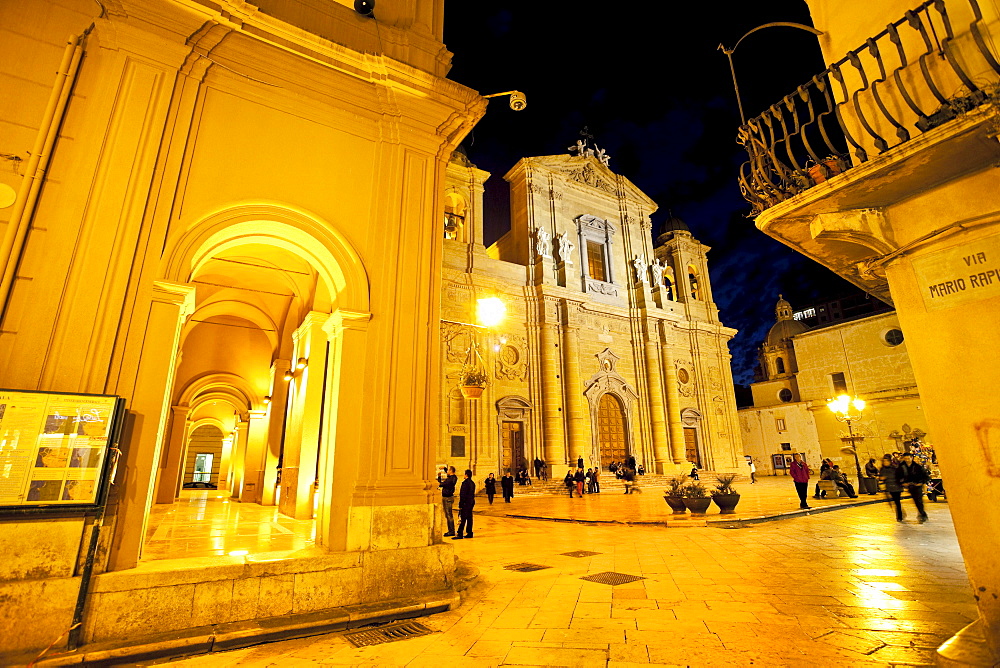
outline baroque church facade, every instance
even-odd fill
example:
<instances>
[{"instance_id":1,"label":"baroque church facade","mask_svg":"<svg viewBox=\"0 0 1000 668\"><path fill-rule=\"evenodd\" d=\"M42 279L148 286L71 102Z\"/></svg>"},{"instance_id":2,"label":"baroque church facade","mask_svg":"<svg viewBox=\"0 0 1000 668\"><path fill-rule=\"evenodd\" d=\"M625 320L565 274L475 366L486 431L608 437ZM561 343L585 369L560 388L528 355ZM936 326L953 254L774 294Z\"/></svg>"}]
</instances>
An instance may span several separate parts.
<instances>
[{"instance_id":1,"label":"baroque church facade","mask_svg":"<svg viewBox=\"0 0 1000 668\"><path fill-rule=\"evenodd\" d=\"M483 244L483 184L490 174L475 167L462 152L456 152L447 170L441 319L441 389L438 462L472 469L477 477L519 468L540 458L557 477L582 458L586 467L634 458L652 473L686 472L691 466L718 471L739 470L742 456L727 343L736 332L721 323L713 300L706 255L710 249L696 240L681 219L670 217L654 244L650 216L658 206L626 178L611 171L603 158L585 149L576 154L522 158L504 177L510 188L511 230L489 247ZM497 328L485 331L469 324L476 300L495 296L506 302L507 316ZM479 362L489 379L481 399L464 399L459 385L474 348L480 350Z\"/></svg>"}]
</instances>

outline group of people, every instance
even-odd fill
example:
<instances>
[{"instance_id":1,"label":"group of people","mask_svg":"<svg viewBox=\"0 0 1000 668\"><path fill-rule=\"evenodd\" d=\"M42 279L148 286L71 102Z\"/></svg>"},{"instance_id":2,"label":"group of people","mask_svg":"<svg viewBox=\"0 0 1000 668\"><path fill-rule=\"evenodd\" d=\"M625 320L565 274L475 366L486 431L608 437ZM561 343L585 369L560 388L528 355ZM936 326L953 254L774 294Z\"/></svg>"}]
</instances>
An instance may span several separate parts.
<instances>
[{"instance_id":1,"label":"group of people","mask_svg":"<svg viewBox=\"0 0 1000 668\"><path fill-rule=\"evenodd\" d=\"M459 525L456 532L453 514L455 488L458 482L455 466L442 467L437 477L442 496L442 505L447 523L448 531L443 535L454 540L474 537L473 530L473 509L475 505L476 486L472 478L472 470L465 469L464 476L459 492Z\"/></svg>"},{"instance_id":2,"label":"group of people","mask_svg":"<svg viewBox=\"0 0 1000 668\"><path fill-rule=\"evenodd\" d=\"M913 500L921 523L927 520L923 499L925 487L930 480L930 473L920 461L914 458L913 452L887 454L883 456L880 466L876 467L874 458L870 459L865 468L866 475L877 478L880 484L893 503L897 521L903 521L904 517L901 502L902 493L908 492ZM795 453L789 468L800 502L800 509L810 509L806 501L810 476L812 471L804 461L800 453ZM825 459L820 469L821 480L832 480L852 498L857 496L852 485L847 481L846 477L831 460ZM815 490L815 498L821 498L826 495L817 484Z\"/></svg>"},{"instance_id":3,"label":"group of people","mask_svg":"<svg viewBox=\"0 0 1000 668\"><path fill-rule=\"evenodd\" d=\"M584 473L582 466L578 466L576 471L568 470L564 479L564 483L572 499L575 491L580 499L585 492L591 494L596 493L600 493L600 468L590 468Z\"/></svg>"},{"instance_id":4,"label":"group of people","mask_svg":"<svg viewBox=\"0 0 1000 668\"><path fill-rule=\"evenodd\" d=\"M626 472L631 470L634 475L645 475L646 471L643 464L639 463L638 466L634 457L629 457L627 461L613 462L608 465L608 470L619 479L624 479Z\"/></svg>"}]
</instances>

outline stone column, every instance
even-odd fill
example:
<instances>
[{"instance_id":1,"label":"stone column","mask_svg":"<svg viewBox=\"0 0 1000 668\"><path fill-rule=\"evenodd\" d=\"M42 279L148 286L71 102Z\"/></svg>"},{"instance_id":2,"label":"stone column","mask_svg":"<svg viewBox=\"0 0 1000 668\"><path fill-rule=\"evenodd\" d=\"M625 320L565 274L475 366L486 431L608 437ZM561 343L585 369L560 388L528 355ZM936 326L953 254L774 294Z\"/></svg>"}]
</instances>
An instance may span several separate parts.
<instances>
[{"instance_id":1,"label":"stone column","mask_svg":"<svg viewBox=\"0 0 1000 668\"><path fill-rule=\"evenodd\" d=\"M680 417L680 402L676 368L673 360L664 347L663 352L663 366L665 373L666 397L666 414L670 435L670 449L674 464L680 464L686 461L684 433Z\"/></svg>"},{"instance_id":2,"label":"stone column","mask_svg":"<svg viewBox=\"0 0 1000 668\"><path fill-rule=\"evenodd\" d=\"M289 383L284 380L284 373L290 369L290 360L278 359L272 363L271 372L271 399L267 409L268 417L267 444L264 460L262 483L258 502L262 505L274 506L276 502L277 466L281 452L282 441L284 436L287 401L289 393Z\"/></svg>"},{"instance_id":3,"label":"stone column","mask_svg":"<svg viewBox=\"0 0 1000 668\"><path fill-rule=\"evenodd\" d=\"M156 503L165 504L175 502L180 484L179 480L183 469L183 459L186 452L187 425L187 417L190 410L188 406L173 406L166 446L166 451L161 470L156 492Z\"/></svg>"},{"instance_id":4,"label":"stone column","mask_svg":"<svg viewBox=\"0 0 1000 668\"><path fill-rule=\"evenodd\" d=\"M268 430L268 413L264 410L250 410L246 439L244 463L243 486L239 497L241 502L252 503L259 503L263 486L263 482Z\"/></svg>"},{"instance_id":5,"label":"stone column","mask_svg":"<svg viewBox=\"0 0 1000 668\"><path fill-rule=\"evenodd\" d=\"M231 498L239 500L241 498L245 480L246 457L249 422L241 418L236 423L234 438L230 458L230 467L232 478L232 484L230 488Z\"/></svg>"},{"instance_id":6,"label":"stone column","mask_svg":"<svg viewBox=\"0 0 1000 668\"><path fill-rule=\"evenodd\" d=\"M109 570L121 570L134 567L138 561L145 536L148 513L153 500L155 478L166 428L181 328L184 319L194 308L194 286L154 281L148 315L142 335L143 344L138 356L134 373L136 381L129 398L128 408L133 418L130 439L124 446L124 454L119 465L113 500L109 506L115 522L115 531L109 553Z\"/></svg>"},{"instance_id":7,"label":"stone column","mask_svg":"<svg viewBox=\"0 0 1000 668\"><path fill-rule=\"evenodd\" d=\"M318 450L320 446L321 424L320 420L323 409L323 387L327 361L326 348L327 336L322 327L330 315L311 311L304 319L302 325L293 333L294 347L292 366L295 376L291 381L291 405L288 412L282 473L282 488L279 506L281 512L297 519L311 519L314 512L314 484L316 480ZM305 358L307 365L304 369L296 369L299 358Z\"/></svg>"},{"instance_id":8,"label":"stone column","mask_svg":"<svg viewBox=\"0 0 1000 668\"><path fill-rule=\"evenodd\" d=\"M672 458L666 431L667 427L664 416L664 402L662 380L657 342L649 337L645 342L645 354L651 423L655 472L659 474L665 473ZM647 336L658 338L655 331Z\"/></svg>"},{"instance_id":9,"label":"stone column","mask_svg":"<svg viewBox=\"0 0 1000 668\"><path fill-rule=\"evenodd\" d=\"M541 356L543 366L541 380L542 390L544 445L545 459L550 475L555 476L557 472L555 466L564 467L567 463L562 408L562 397L560 376L560 355L556 325L549 323L540 324L542 349Z\"/></svg>"},{"instance_id":10,"label":"stone column","mask_svg":"<svg viewBox=\"0 0 1000 668\"><path fill-rule=\"evenodd\" d=\"M564 381L567 417L569 460L574 463L580 456L589 461L591 454L590 450L591 440L586 427L583 390L580 371L579 332L578 327L571 327L567 325L563 331Z\"/></svg>"}]
</instances>

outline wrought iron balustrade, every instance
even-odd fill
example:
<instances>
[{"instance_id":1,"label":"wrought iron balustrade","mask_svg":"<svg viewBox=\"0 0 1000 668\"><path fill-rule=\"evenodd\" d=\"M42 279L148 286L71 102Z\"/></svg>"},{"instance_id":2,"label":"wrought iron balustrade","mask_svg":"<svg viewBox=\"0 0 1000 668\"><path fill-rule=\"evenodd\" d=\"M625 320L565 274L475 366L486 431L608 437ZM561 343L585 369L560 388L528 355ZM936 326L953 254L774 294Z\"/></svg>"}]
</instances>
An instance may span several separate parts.
<instances>
[{"instance_id":1,"label":"wrought iron balustrade","mask_svg":"<svg viewBox=\"0 0 1000 668\"><path fill-rule=\"evenodd\" d=\"M977 0L952 1L928 0L902 17L755 118L740 127L737 140L747 151L750 159L741 166L740 187L754 215L829 178L889 150L991 99L1000 99L1000 62L990 49L984 17ZM947 10L961 4L956 11L971 21L958 24ZM953 23L968 29L956 32Z\"/></svg>"}]
</instances>

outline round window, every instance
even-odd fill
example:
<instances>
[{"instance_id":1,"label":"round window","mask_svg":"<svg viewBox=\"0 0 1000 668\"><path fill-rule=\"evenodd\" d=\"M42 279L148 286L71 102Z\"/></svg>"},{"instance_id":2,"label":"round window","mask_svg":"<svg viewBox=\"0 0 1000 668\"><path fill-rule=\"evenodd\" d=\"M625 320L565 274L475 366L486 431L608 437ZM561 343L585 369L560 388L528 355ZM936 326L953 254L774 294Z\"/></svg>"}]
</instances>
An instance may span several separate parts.
<instances>
[{"instance_id":1,"label":"round window","mask_svg":"<svg viewBox=\"0 0 1000 668\"><path fill-rule=\"evenodd\" d=\"M690 379L689 374L687 370L683 368L678 370L678 380L683 384L688 383Z\"/></svg>"},{"instance_id":2,"label":"round window","mask_svg":"<svg viewBox=\"0 0 1000 668\"><path fill-rule=\"evenodd\" d=\"M791 402L793 398L793 395L791 390L787 388L784 388L779 391L778 396L781 401L787 403Z\"/></svg>"},{"instance_id":3,"label":"round window","mask_svg":"<svg viewBox=\"0 0 1000 668\"><path fill-rule=\"evenodd\" d=\"M883 338L886 344L893 347L900 345L904 341L903 333L898 329L892 329L884 334Z\"/></svg>"}]
</instances>

